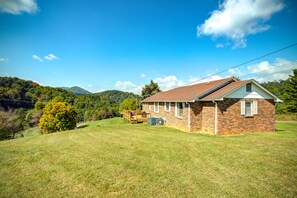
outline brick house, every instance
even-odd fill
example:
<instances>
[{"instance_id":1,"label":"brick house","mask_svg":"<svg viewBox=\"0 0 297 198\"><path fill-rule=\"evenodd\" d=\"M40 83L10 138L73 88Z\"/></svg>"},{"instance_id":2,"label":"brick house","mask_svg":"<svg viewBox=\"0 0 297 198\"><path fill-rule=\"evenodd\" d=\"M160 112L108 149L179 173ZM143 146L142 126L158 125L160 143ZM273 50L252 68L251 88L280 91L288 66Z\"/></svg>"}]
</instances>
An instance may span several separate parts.
<instances>
[{"instance_id":1,"label":"brick house","mask_svg":"<svg viewBox=\"0 0 297 198\"><path fill-rule=\"evenodd\" d=\"M280 102L281 100L263 87L253 79L245 80L241 80L232 77L193 85L179 87L171 90L160 92L152 96L147 98L142 101L142 109L155 117L162 117L165 121L165 125L187 131L202 131L214 134L222 135L227 134L240 134L254 132L271 132L275 131L275 102Z\"/></svg>"}]
</instances>

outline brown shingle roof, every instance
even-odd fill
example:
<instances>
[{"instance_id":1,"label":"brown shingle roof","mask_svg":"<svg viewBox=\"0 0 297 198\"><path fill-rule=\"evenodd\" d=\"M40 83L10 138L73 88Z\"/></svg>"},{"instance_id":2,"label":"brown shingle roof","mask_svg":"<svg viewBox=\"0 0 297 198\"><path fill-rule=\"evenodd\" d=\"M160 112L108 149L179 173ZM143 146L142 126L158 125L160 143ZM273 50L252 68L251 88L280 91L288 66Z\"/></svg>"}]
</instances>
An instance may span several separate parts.
<instances>
[{"instance_id":1,"label":"brown shingle roof","mask_svg":"<svg viewBox=\"0 0 297 198\"><path fill-rule=\"evenodd\" d=\"M231 83L216 91L202 98L201 100L213 100L220 99L225 95L234 90L242 86L247 83L251 82L251 80L241 80L243 81L231 82Z\"/></svg>"},{"instance_id":2,"label":"brown shingle roof","mask_svg":"<svg viewBox=\"0 0 297 198\"><path fill-rule=\"evenodd\" d=\"M228 78L217 80L201 83L193 85L179 87L171 90L160 92L154 95L143 100L142 102L151 102L172 101L191 101L208 93L208 94L217 89L230 83L235 81L234 77L229 77L231 78Z\"/></svg>"}]
</instances>

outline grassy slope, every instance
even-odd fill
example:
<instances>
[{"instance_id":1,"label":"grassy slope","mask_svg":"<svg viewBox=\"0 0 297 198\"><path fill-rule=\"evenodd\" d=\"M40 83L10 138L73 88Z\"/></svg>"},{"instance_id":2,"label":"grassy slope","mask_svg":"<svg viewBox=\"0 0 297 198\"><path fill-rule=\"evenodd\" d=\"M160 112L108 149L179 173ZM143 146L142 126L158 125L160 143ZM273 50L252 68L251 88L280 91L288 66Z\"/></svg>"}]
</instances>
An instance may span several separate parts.
<instances>
[{"instance_id":1,"label":"grassy slope","mask_svg":"<svg viewBox=\"0 0 297 198\"><path fill-rule=\"evenodd\" d=\"M162 197L166 196L189 197L245 196L250 197L292 197L297 195L297 122L278 122L278 133L267 133L236 136L219 136L185 133L174 129L163 127L151 127L144 125L123 125L119 119L100 122L95 122L86 127L77 130L0 142L0 197L38 197L42 196L55 197L90 197L94 196L115 197ZM108 126L112 121L115 126Z\"/></svg>"}]
</instances>

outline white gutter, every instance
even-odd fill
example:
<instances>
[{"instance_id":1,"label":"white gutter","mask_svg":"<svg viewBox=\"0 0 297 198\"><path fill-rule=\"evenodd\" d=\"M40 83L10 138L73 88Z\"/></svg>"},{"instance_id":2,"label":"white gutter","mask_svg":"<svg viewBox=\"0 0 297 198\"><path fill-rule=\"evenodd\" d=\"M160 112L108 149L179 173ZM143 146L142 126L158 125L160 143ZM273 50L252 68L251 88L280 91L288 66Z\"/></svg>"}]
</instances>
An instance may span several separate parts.
<instances>
[{"instance_id":1,"label":"white gutter","mask_svg":"<svg viewBox=\"0 0 297 198\"><path fill-rule=\"evenodd\" d=\"M190 112L190 103L187 102L186 104L188 105L188 130L191 131L191 125Z\"/></svg>"},{"instance_id":2,"label":"white gutter","mask_svg":"<svg viewBox=\"0 0 297 198\"><path fill-rule=\"evenodd\" d=\"M217 102L213 101L213 102L215 105L215 124L214 122L215 128L215 134L216 136L218 131L217 118Z\"/></svg>"}]
</instances>

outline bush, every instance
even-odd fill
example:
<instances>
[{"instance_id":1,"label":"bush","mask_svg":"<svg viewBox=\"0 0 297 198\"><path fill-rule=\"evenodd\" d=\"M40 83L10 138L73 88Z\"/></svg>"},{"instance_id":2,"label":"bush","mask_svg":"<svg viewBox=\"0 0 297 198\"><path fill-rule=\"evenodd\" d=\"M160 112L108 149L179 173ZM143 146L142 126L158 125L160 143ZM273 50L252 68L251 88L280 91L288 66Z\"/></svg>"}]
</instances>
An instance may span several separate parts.
<instances>
[{"instance_id":1,"label":"bush","mask_svg":"<svg viewBox=\"0 0 297 198\"><path fill-rule=\"evenodd\" d=\"M41 118L39 123L39 127L43 133L48 133L73 129L76 127L77 116L76 112L72 106L65 102L56 102L52 101L47 104L43 110L43 114Z\"/></svg>"}]
</instances>

